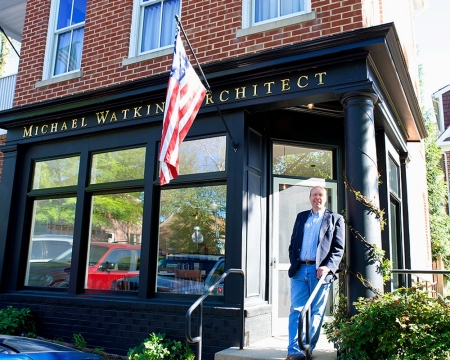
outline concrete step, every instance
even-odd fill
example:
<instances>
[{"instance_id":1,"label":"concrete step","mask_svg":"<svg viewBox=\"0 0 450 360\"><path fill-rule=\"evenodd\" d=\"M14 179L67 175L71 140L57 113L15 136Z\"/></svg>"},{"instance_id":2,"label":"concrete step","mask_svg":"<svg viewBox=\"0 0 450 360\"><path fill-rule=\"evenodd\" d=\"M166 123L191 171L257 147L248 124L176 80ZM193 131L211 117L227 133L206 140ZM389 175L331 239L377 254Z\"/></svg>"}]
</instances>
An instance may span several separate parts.
<instances>
[{"instance_id":1,"label":"concrete step","mask_svg":"<svg viewBox=\"0 0 450 360\"><path fill-rule=\"evenodd\" d=\"M215 360L284 360L287 354L288 336L276 336L265 339L256 343L241 350L237 347L233 347L222 351L215 354ZM313 353L313 360L327 360L336 359L337 353L332 343L329 343L324 334L321 334L319 341Z\"/></svg>"}]
</instances>

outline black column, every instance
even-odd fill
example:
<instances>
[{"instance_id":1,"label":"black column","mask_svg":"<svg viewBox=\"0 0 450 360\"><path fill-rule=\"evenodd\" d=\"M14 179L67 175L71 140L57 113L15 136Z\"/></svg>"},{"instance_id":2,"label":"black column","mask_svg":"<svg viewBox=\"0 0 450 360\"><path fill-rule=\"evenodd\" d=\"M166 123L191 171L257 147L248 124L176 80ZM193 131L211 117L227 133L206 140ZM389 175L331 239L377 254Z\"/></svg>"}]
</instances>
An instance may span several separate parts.
<instances>
[{"instance_id":1,"label":"black column","mask_svg":"<svg viewBox=\"0 0 450 360\"><path fill-rule=\"evenodd\" d=\"M378 175L373 105L377 97L372 93L355 92L344 94L341 99L345 109L345 179L349 186L372 202L374 206L379 207ZM383 290L382 276L376 271L379 264L371 260L368 246L353 232L348 232L346 257L349 270L353 273L348 275L347 284L348 307L351 314L356 313L353 303L360 297L372 297L376 294L369 288L363 285L361 281L354 274L358 274L375 288ZM346 213L348 224L370 244L374 244L381 249L381 232L380 223L362 202L357 200L355 194L346 187Z\"/></svg>"}]
</instances>

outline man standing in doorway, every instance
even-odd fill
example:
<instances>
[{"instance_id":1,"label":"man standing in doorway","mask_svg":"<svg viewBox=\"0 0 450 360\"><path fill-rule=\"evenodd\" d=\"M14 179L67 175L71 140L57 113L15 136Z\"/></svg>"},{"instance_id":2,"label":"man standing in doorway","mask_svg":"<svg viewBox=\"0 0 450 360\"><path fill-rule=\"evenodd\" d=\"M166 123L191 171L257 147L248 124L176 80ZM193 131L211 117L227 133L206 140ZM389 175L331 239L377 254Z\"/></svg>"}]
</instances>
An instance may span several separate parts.
<instances>
[{"instance_id":1,"label":"man standing in doorway","mask_svg":"<svg viewBox=\"0 0 450 360\"><path fill-rule=\"evenodd\" d=\"M329 273L311 305L311 317L310 321L311 329L311 342L310 353L314 349L318 340L325 312L328 296L332 283L336 278L335 274L343 257L345 245L345 225L343 217L326 209L327 191L323 186L316 186L311 189L309 198L312 206L311 210L300 212L297 216L294 226L289 249L290 267L288 273L290 280L291 302L289 320L289 340L287 360L298 360L305 359L305 355L298 345L298 327L299 315L318 282L324 273ZM305 338L301 341L305 342Z\"/></svg>"}]
</instances>

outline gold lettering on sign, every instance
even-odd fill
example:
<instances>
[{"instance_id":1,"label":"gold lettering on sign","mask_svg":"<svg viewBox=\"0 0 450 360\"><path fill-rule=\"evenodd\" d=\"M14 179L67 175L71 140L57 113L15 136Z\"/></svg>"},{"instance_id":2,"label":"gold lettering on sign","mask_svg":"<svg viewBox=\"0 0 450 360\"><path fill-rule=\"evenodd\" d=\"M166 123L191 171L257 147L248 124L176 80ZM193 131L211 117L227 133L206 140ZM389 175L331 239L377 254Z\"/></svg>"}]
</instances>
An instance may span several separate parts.
<instances>
[{"instance_id":1,"label":"gold lettering on sign","mask_svg":"<svg viewBox=\"0 0 450 360\"><path fill-rule=\"evenodd\" d=\"M244 86L239 86L220 90L218 97L221 103L244 100L247 98L247 86L253 88L249 91L249 96L251 91L252 97L259 97L258 89L263 87L262 96L274 94L278 95L283 92L295 91L309 87L309 77L313 73L306 73L310 75L301 75L297 78L296 76L280 79L278 78L273 81L267 81ZM91 114L86 118L95 123L94 117L96 117L98 125L126 120L132 117L134 119L146 116L151 117L165 112L165 100L158 103L136 106L130 103L129 108L112 110L108 109ZM83 128L89 125L85 117L78 118L45 124L24 126L23 129L23 138L70 130ZM312 86L325 85L326 71L314 73L314 78L318 82ZM207 92L204 105L208 105L215 104L214 97L211 92ZM234 88L235 94L234 100L231 97L231 90Z\"/></svg>"},{"instance_id":2,"label":"gold lettering on sign","mask_svg":"<svg viewBox=\"0 0 450 360\"><path fill-rule=\"evenodd\" d=\"M225 102L229 100L229 96L228 95L225 99L223 95L224 94L225 94L229 95L229 91L227 90L223 90L220 94L219 98L221 102Z\"/></svg>"},{"instance_id":3,"label":"gold lettering on sign","mask_svg":"<svg viewBox=\"0 0 450 360\"><path fill-rule=\"evenodd\" d=\"M164 113L165 102L160 103L163 105L157 104L156 105L156 109L155 114L159 114L160 112Z\"/></svg>"},{"instance_id":4,"label":"gold lettering on sign","mask_svg":"<svg viewBox=\"0 0 450 360\"><path fill-rule=\"evenodd\" d=\"M246 87L242 87L240 88L235 88L236 92L236 95L235 100L238 100L239 98L246 98L245 93L245 91ZM240 96L241 94L241 97Z\"/></svg>"},{"instance_id":5,"label":"gold lettering on sign","mask_svg":"<svg viewBox=\"0 0 450 360\"><path fill-rule=\"evenodd\" d=\"M127 114L129 110L130 109L124 109L123 111L122 109L123 119L123 120L127 120Z\"/></svg>"},{"instance_id":6,"label":"gold lettering on sign","mask_svg":"<svg viewBox=\"0 0 450 360\"><path fill-rule=\"evenodd\" d=\"M109 110L107 110L106 113L103 111L99 112L101 113L96 113L97 117L98 124L102 123L106 123L105 122L109 113Z\"/></svg>"},{"instance_id":7,"label":"gold lettering on sign","mask_svg":"<svg viewBox=\"0 0 450 360\"><path fill-rule=\"evenodd\" d=\"M134 114L133 118L139 117L143 116L138 112L142 109L142 106L138 107L135 107L134 110Z\"/></svg>"},{"instance_id":8,"label":"gold lettering on sign","mask_svg":"<svg viewBox=\"0 0 450 360\"><path fill-rule=\"evenodd\" d=\"M290 79L283 79L281 80L282 86L281 92L288 91L290 90L290 84L289 86Z\"/></svg>"},{"instance_id":9,"label":"gold lettering on sign","mask_svg":"<svg viewBox=\"0 0 450 360\"><path fill-rule=\"evenodd\" d=\"M271 85L275 84L276 83L272 81L272 82L263 83L265 84L263 85L267 87L267 89L266 94L270 94L272 93L271 89Z\"/></svg>"},{"instance_id":10,"label":"gold lettering on sign","mask_svg":"<svg viewBox=\"0 0 450 360\"><path fill-rule=\"evenodd\" d=\"M206 101L205 105L214 104L214 99L213 101L212 93L209 93L209 91L206 95ZM225 91L227 91L226 89Z\"/></svg>"},{"instance_id":11,"label":"gold lettering on sign","mask_svg":"<svg viewBox=\"0 0 450 360\"><path fill-rule=\"evenodd\" d=\"M32 125L27 129L25 126L24 129L23 137L30 137L32 136L31 132L32 134L33 125Z\"/></svg>"},{"instance_id":12,"label":"gold lettering on sign","mask_svg":"<svg viewBox=\"0 0 450 360\"><path fill-rule=\"evenodd\" d=\"M323 79L323 75L326 75L326 72L320 72L322 73L317 73L316 72L315 77L319 77L319 81L318 85L320 85L324 84Z\"/></svg>"},{"instance_id":13,"label":"gold lettering on sign","mask_svg":"<svg viewBox=\"0 0 450 360\"><path fill-rule=\"evenodd\" d=\"M304 88L308 86L308 76L300 76L297 82L298 87L300 88ZM306 84L302 85L302 80L304 79L306 80Z\"/></svg>"}]
</instances>

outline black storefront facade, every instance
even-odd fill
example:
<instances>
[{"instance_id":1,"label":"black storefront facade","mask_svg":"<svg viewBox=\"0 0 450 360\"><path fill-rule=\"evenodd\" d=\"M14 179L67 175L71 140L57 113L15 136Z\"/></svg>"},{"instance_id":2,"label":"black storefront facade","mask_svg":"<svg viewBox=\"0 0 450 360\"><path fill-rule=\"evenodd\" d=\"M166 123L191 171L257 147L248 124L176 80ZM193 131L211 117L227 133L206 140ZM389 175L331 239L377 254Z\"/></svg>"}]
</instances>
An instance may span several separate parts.
<instances>
[{"instance_id":1,"label":"black storefront facade","mask_svg":"<svg viewBox=\"0 0 450 360\"><path fill-rule=\"evenodd\" d=\"M426 136L422 118L394 27L390 24L356 31L205 66L204 71L213 90L214 100L208 95L185 141L213 138L226 144L224 170L182 175L161 189L158 176L158 154L167 81L167 74L92 92L7 110L0 114L0 126L8 130L4 154L3 178L0 188L0 236L1 304L31 308L37 316L39 335L71 339L73 333L82 333L89 344L122 354L152 332L162 332L175 339L184 339L186 310L199 295L161 292L157 282L158 257L161 253L161 202L163 189L185 190L198 187L225 188L225 203L222 207L221 237L224 268L242 269L245 274L245 287L236 274L225 281L222 294L210 297L204 308L203 356L211 360L215 352L239 344L239 318L240 298L245 290L245 332L247 344L271 335L274 326L273 313L287 305L285 294L273 295L273 289L287 280L280 260L288 255L285 243L291 229L283 204L289 201L291 192L284 196L282 190L298 185L303 189L322 181L331 191L330 204L338 213L345 209L347 220L365 236L367 241L384 248L389 258L389 222L381 232L379 221L367 211L345 186L345 181L384 209L389 209L391 194L389 174L390 158L398 171L398 199L399 209L397 266L409 268L409 230L407 198L408 189L405 168L408 157L407 142L418 142ZM93 199L123 192L139 193L142 199L142 220L139 237L140 258L138 287L130 291L88 289L86 285L86 262L92 227ZM65 288L27 286L29 249L37 201L61 198L75 199L70 281ZM142 176L127 178L118 182L92 182L93 155L135 148L144 149ZM55 188L35 187L36 163L50 159L61 159L77 156L77 179L75 184ZM287 174L274 165L275 153L293 150L325 154L327 174L315 173ZM347 264L381 289L383 285L375 264L367 264L364 245L348 236ZM346 290L350 303L360 296L374 296L358 280L348 277ZM229 128L228 132L212 101L219 105ZM289 215L297 213L294 194ZM274 247L274 237L285 238ZM238 149L232 149L231 136Z\"/></svg>"}]
</instances>

